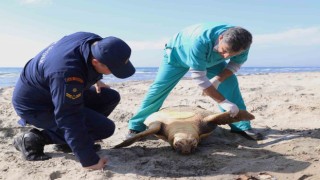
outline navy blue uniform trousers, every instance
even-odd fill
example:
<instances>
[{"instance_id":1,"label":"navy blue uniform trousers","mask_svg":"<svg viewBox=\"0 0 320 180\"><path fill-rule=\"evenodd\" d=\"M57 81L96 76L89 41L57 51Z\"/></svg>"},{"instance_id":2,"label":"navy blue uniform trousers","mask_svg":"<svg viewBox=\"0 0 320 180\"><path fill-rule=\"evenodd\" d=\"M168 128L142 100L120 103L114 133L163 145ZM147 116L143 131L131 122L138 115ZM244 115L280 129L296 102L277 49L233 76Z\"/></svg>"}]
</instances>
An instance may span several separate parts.
<instances>
[{"instance_id":1,"label":"navy blue uniform trousers","mask_svg":"<svg viewBox=\"0 0 320 180\"><path fill-rule=\"evenodd\" d=\"M84 101L83 115L85 116L85 125L87 126L88 132L91 136L93 140L99 140L107 138L111 136L114 132L115 128L115 124L107 117L114 109L120 101L120 96L118 92L112 89L108 88L101 88L101 92L97 94L95 87L92 86L90 89L84 91L83 95ZM53 144L66 144L63 131L57 127L55 120L54 112L42 112L37 112L30 115L22 115L21 118L27 121L27 123L39 128L42 128L44 133L50 136L51 140Z\"/></svg>"}]
</instances>

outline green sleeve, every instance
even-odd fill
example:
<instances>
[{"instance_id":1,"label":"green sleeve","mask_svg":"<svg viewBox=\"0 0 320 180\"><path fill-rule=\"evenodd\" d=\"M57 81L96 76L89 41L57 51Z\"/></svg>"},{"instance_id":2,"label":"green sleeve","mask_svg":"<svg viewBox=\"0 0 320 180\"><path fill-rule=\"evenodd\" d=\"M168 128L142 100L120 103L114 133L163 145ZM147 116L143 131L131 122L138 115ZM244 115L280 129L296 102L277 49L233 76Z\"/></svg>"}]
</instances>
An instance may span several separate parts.
<instances>
[{"instance_id":1,"label":"green sleeve","mask_svg":"<svg viewBox=\"0 0 320 180\"><path fill-rule=\"evenodd\" d=\"M208 53L208 45L200 40L198 40L191 44L188 58L186 64L188 64L189 65L191 69L202 71L206 70L206 67L207 61L206 61Z\"/></svg>"}]
</instances>

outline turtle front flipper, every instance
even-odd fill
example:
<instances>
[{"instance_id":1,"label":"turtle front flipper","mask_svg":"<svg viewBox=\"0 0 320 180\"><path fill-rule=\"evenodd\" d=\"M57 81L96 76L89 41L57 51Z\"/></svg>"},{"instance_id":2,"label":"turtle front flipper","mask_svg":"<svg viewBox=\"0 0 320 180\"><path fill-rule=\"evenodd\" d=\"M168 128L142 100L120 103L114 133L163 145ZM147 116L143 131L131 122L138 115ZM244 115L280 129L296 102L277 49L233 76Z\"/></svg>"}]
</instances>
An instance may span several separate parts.
<instances>
[{"instance_id":1,"label":"turtle front flipper","mask_svg":"<svg viewBox=\"0 0 320 180\"><path fill-rule=\"evenodd\" d=\"M210 115L204 118L204 121L209 123L209 122L214 124L219 125L229 124L240 121L247 120L247 121L252 120L255 118L252 114L245 110L240 110L236 117L231 117L229 112L219 113L221 114Z\"/></svg>"},{"instance_id":2,"label":"turtle front flipper","mask_svg":"<svg viewBox=\"0 0 320 180\"><path fill-rule=\"evenodd\" d=\"M163 123L156 121L150 124L148 129L144 131L139 133L132 137L127 139L121 143L113 147L114 148L120 148L128 146L132 144L142 138L152 134L156 134L161 128L161 124Z\"/></svg>"}]
</instances>

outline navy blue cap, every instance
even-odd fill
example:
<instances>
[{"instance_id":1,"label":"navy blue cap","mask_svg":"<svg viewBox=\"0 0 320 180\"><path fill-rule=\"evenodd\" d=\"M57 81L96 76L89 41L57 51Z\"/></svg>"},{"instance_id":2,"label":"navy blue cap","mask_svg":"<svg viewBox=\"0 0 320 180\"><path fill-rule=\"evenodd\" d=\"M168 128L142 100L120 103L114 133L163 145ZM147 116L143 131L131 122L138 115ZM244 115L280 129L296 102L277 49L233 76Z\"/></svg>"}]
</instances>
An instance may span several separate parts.
<instances>
[{"instance_id":1,"label":"navy blue cap","mask_svg":"<svg viewBox=\"0 0 320 180\"><path fill-rule=\"evenodd\" d=\"M95 43L91 46L91 51L93 56L100 62L106 65L109 69L113 75L119 78L126 78L131 76L135 73L135 69L131 62L129 60L131 53L131 48L122 40L118 38L110 36L103 39Z\"/></svg>"}]
</instances>

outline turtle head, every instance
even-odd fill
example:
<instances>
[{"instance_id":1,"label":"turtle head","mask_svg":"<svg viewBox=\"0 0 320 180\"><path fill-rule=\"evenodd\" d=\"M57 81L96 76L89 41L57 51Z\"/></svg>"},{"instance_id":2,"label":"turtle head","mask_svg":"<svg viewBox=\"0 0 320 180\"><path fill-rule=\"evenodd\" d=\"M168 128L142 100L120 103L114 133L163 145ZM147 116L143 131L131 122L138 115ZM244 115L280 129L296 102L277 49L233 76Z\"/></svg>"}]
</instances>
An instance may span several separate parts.
<instances>
[{"instance_id":1,"label":"turtle head","mask_svg":"<svg viewBox=\"0 0 320 180\"><path fill-rule=\"evenodd\" d=\"M178 152L182 154L189 154L195 151L196 148L199 142L199 137L193 135L191 134L180 133L176 134L173 140L172 145L174 149Z\"/></svg>"}]
</instances>

